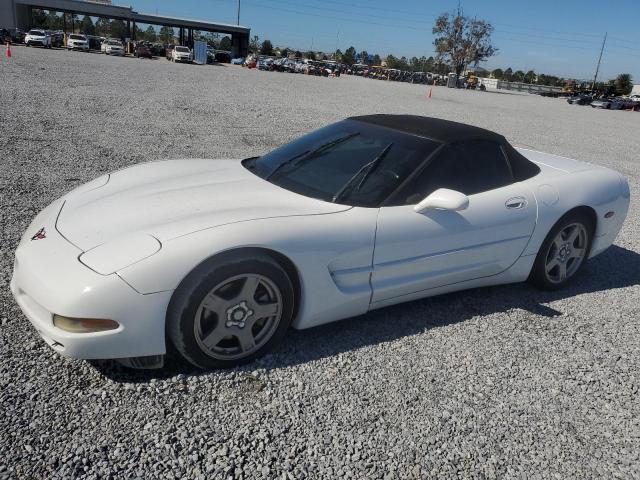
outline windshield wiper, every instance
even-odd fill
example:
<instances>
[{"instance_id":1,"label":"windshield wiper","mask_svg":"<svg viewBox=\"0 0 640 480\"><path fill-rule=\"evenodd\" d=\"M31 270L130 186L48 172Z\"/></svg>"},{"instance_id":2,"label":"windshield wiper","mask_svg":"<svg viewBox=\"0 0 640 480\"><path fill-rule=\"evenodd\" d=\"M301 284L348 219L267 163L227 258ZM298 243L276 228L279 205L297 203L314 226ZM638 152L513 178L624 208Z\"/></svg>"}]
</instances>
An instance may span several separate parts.
<instances>
[{"instance_id":1,"label":"windshield wiper","mask_svg":"<svg viewBox=\"0 0 640 480\"><path fill-rule=\"evenodd\" d=\"M314 149L305 151L286 160L281 163L265 177L265 180L272 178L274 174L282 169L286 165L293 164L296 166L320 153L354 137L359 135L359 132L354 132L322 145Z\"/></svg>"},{"instance_id":2,"label":"windshield wiper","mask_svg":"<svg viewBox=\"0 0 640 480\"><path fill-rule=\"evenodd\" d=\"M344 194L351 190L352 187L359 176L364 173L363 177L357 186L356 190L358 192L368 177L379 165L391 148L394 143L390 143L372 160L360 168L338 191L332 198L332 202L336 203L343 198Z\"/></svg>"},{"instance_id":3,"label":"windshield wiper","mask_svg":"<svg viewBox=\"0 0 640 480\"><path fill-rule=\"evenodd\" d=\"M272 177L285 166L290 164L291 163L295 160L310 153L310 150L307 150L288 159L279 164L276 168L271 171L265 178L267 181Z\"/></svg>"}]
</instances>

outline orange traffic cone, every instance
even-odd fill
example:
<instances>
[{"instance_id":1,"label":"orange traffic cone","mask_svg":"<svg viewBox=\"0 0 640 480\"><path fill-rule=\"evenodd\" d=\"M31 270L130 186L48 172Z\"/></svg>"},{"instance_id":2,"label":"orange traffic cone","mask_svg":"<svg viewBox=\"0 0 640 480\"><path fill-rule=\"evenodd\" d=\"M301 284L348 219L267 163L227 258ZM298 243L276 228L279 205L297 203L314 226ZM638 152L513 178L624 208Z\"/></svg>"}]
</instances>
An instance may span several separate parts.
<instances>
[{"instance_id":1,"label":"orange traffic cone","mask_svg":"<svg viewBox=\"0 0 640 480\"><path fill-rule=\"evenodd\" d=\"M6 55L9 59L12 56L10 42L7 42L6 47Z\"/></svg>"}]
</instances>

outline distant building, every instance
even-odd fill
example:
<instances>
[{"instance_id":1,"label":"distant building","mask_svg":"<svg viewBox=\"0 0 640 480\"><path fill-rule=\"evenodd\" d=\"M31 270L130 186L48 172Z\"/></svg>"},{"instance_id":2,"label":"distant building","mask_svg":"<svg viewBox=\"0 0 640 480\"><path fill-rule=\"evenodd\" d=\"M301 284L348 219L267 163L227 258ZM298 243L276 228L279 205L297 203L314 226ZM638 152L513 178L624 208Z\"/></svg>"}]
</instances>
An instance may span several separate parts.
<instances>
[{"instance_id":1,"label":"distant building","mask_svg":"<svg viewBox=\"0 0 640 480\"><path fill-rule=\"evenodd\" d=\"M28 30L33 27L33 9L61 12L75 15L116 19L126 22L127 32L127 37L135 39L136 24L167 26L179 29L178 39L181 45L193 43L193 32L215 32L231 36L231 49L233 57L242 57L247 55L250 32L250 28L236 25L161 15L140 13L129 6L115 5L109 0L0 0L0 27L3 28Z\"/></svg>"},{"instance_id":2,"label":"distant building","mask_svg":"<svg viewBox=\"0 0 640 480\"><path fill-rule=\"evenodd\" d=\"M633 86L631 94L633 95L635 94L640 95L640 84L635 84Z\"/></svg>"}]
</instances>

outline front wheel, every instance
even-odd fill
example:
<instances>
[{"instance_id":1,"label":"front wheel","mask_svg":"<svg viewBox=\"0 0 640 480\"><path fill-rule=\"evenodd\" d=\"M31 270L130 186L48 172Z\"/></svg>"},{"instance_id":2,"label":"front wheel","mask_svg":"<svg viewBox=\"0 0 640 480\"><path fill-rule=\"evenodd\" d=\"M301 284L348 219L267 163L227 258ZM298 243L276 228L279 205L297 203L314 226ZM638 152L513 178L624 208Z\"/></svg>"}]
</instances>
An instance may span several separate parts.
<instances>
[{"instance_id":1,"label":"front wheel","mask_svg":"<svg viewBox=\"0 0 640 480\"><path fill-rule=\"evenodd\" d=\"M204 369L233 367L250 361L263 355L280 342L291 324L294 308L294 291L291 280L284 269L268 256L251 255L244 258L235 258L228 260L214 258L204 262L185 278L172 297L167 313L167 331L170 339L180 354L193 365Z\"/></svg>"},{"instance_id":2,"label":"front wheel","mask_svg":"<svg viewBox=\"0 0 640 480\"><path fill-rule=\"evenodd\" d=\"M589 254L595 228L590 217L582 212L570 212L557 222L546 237L538 253L529 278L531 282L540 288L547 290L556 290L564 287L578 273L585 263Z\"/></svg>"}]
</instances>

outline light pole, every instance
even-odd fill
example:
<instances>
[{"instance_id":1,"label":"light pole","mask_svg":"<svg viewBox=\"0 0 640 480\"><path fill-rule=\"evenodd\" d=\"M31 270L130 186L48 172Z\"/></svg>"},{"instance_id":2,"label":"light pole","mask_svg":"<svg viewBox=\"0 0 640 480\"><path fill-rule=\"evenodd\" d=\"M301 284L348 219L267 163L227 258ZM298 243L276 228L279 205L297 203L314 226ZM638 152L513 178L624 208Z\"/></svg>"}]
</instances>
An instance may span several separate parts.
<instances>
[{"instance_id":1,"label":"light pole","mask_svg":"<svg viewBox=\"0 0 640 480\"><path fill-rule=\"evenodd\" d=\"M598 60L596 69L593 82L592 83L591 90L594 90L598 75L602 57L606 42L607 36L607 32L605 32L605 36L604 37L603 42Z\"/></svg>"},{"instance_id":2,"label":"light pole","mask_svg":"<svg viewBox=\"0 0 640 480\"><path fill-rule=\"evenodd\" d=\"M241 24L240 23L240 16L241 0L238 0L237 15L237 25Z\"/></svg>"}]
</instances>

